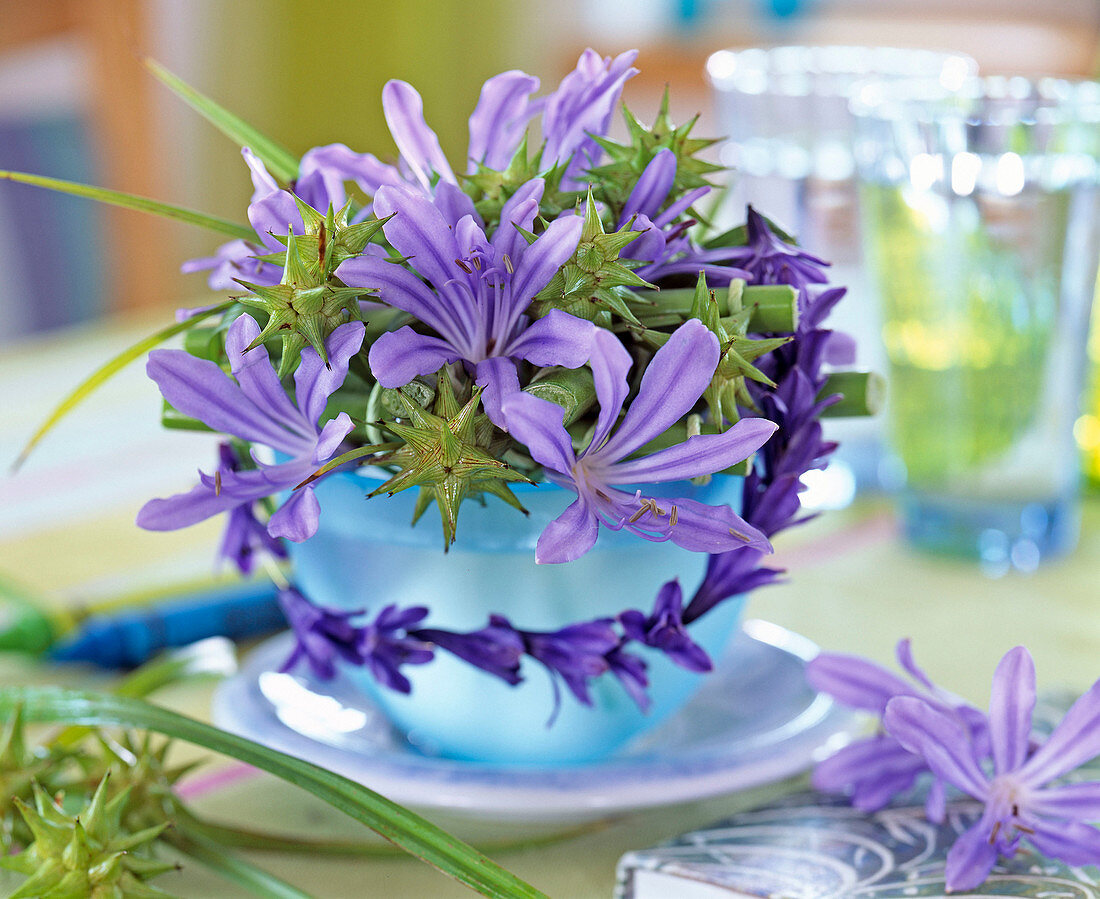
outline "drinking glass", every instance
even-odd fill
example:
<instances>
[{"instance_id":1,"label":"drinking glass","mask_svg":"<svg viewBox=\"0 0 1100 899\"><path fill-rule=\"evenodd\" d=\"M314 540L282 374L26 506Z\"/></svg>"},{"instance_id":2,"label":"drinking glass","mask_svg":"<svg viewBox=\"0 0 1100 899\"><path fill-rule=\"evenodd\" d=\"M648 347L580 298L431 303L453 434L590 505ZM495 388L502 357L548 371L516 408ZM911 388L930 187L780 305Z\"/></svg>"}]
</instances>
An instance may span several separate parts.
<instances>
[{"instance_id":1,"label":"drinking glass","mask_svg":"<svg viewBox=\"0 0 1100 899\"><path fill-rule=\"evenodd\" d=\"M848 287L848 295L829 318L829 326L856 338L859 367L884 372L886 361L880 333L880 316L864 275L856 167L853 154L854 124L848 105L853 87L869 75L886 79L932 78L954 86L976 73L976 63L969 57L932 51L850 46L788 46L769 49L723 50L710 55L706 72L715 94L720 126L729 141L722 146L721 161L732 169L728 195L718 215L723 225L739 224L749 203L793 233L811 253L832 262L830 281ZM855 484L878 486L884 439L881 418L826 421L826 435L842 444L821 485L833 504L847 492L849 500Z\"/></svg>"},{"instance_id":2,"label":"drinking glass","mask_svg":"<svg viewBox=\"0 0 1100 899\"><path fill-rule=\"evenodd\" d=\"M979 557L992 573L1034 569L1042 559L1068 551L1075 544L1079 525L1079 462L1072 432L1084 383L1088 329L1100 248L1100 83L999 77L967 80L955 89L927 80L864 82L853 97L867 262L881 299L890 384L889 428L901 483L903 516L908 537L920 547Z\"/></svg>"}]
</instances>

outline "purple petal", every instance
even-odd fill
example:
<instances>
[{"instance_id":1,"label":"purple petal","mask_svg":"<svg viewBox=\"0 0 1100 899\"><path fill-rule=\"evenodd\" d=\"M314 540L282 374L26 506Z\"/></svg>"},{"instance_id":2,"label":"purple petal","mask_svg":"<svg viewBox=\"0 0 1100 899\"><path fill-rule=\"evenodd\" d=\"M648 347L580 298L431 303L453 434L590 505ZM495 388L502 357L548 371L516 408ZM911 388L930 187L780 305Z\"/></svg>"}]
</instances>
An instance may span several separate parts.
<instances>
[{"instance_id":1,"label":"purple petal","mask_svg":"<svg viewBox=\"0 0 1100 899\"><path fill-rule=\"evenodd\" d=\"M219 494L202 482L187 492L164 498L152 499L145 503L137 515L136 524L145 530L166 531L187 527L240 505L251 504L252 499L246 499L223 491ZM267 490L256 495L256 500L269 494Z\"/></svg>"},{"instance_id":2,"label":"purple petal","mask_svg":"<svg viewBox=\"0 0 1100 899\"><path fill-rule=\"evenodd\" d=\"M435 187L434 204L448 224L455 225L464 217L469 216L481 227L483 222L473 203L472 199L458 186L446 181L442 181Z\"/></svg>"},{"instance_id":3,"label":"purple petal","mask_svg":"<svg viewBox=\"0 0 1100 899\"><path fill-rule=\"evenodd\" d=\"M666 515L656 518L649 512L628 527L636 531L654 532L669 539L678 546L697 552L718 553L747 548L770 552L770 543L761 532L738 516L727 506L712 506L684 498L651 498ZM673 505L676 509L677 521L675 525L671 525L669 511ZM613 491L621 496L621 491Z\"/></svg>"},{"instance_id":4,"label":"purple petal","mask_svg":"<svg viewBox=\"0 0 1100 899\"><path fill-rule=\"evenodd\" d=\"M268 531L272 536L285 538L299 544L312 537L317 531L320 509L318 501L314 493L314 489L311 485L294 491L290 497L272 516L268 523Z\"/></svg>"},{"instance_id":5,"label":"purple petal","mask_svg":"<svg viewBox=\"0 0 1100 899\"><path fill-rule=\"evenodd\" d=\"M399 185L406 183L396 167L382 163L370 153L360 154L354 152L344 144L336 143L314 148L306 152L301 159L300 170L303 176L317 172L323 174L330 185L349 180L355 181L367 194L372 195L384 184Z\"/></svg>"},{"instance_id":6,"label":"purple petal","mask_svg":"<svg viewBox=\"0 0 1100 899\"><path fill-rule=\"evenodd\" d=\"M545 316L535 321L502 351L505 355L516 356L541 367L562 366L568 368L578 368L589 360L593 340L598 330L593 323L576 317L557 309L553 309Z\"/></svg>"},{"instance_id":7,"label":"purple petal","mask_svg":"<svg viewBox=\"0 0 1100 899\"><path fill-rule=\"evenodd\" d=\"M336 274L348 286L377 289L381 300L388 305L409 313L458 345L465 342L464 332L458 322L441 303L439 298L418 278L400 265L381 257L364 255L346 261L339 266Z\"/></svg>"},{"instance_id":8,"label":"purple petal","mask_svg":"<svg viewBox=\"0 0 1100 899\"><path fill-rule=\"evenodd\" d=\"M1087 821L1100 821L1100 782L1086 782L1048 788L1035 791L1028 802L1028 809L1039 815Z\"/></svg>"},{"instance_id":9,"label":"purple petal","mask_svg":"<svg viewBox=\"0 0 1100 899\"><path fill-rule=\"evenodd\" d=\"M927 819L933 823L942 824L946 817L946 786L942 779L934 778L929 787L925 802L925 814Z\"/></svg>"},{"instance_id":10,"label":"purple petal","mask_svg":"<svg viewBox=\"0 0 1100 899\"><path fill-rule=\"evenodd\" d=\"M538 203L544 194L545 182L543 178L534 178L519 187L512 197L502 207L500 215L500 224L494 233L491 242L500 254L509 256L513 261L519 259L528 245L516 226L530 232L534 223L534 218L538 211Z\"/></svg>"},{"instance_id":11,"label":"purple petal","mask_svg":"<svg viewBox=\"0 0 1100 899\"><path fill-rule=\"evenodd\" d=\"M310 460L313 465L319 466L324 464L337 455L340 446L349 433L354 429L355 425L346 412L342 412L326 423L317 438L316 446Z\"/></svg>"},{"instance_id":12,"label":"purple petal","mask_svg":"<svg viewBox=\"0 0 1100 899\"><path fill-rule=\"evenodd\" d=\"M530 304L536 294L544 288L558 270L572 255L578 244L583 224L582 217L574 215L565 215L552 222L538 239L524 250L521 259L517 262L511 284L511 309L507 321L509 326L514 325L516 319Z\"/></svg>"},{"instance_id":13,"label":"purple petal","mask_svg":"<svg viewBox=\"0 0 1100 899\"><path fill-rule=\"evenodd\" d=\"M602 459L616 460L626 456L666 430L692 408L709 384L719 361L718 339L699 320L691 319L679 327L664 346L659 349L647 367L636 397L615 434L600 453Z\"/></svg>"},{"instance_id":14,"label":"purple petal","mask_svg":"<svg viewBox=\"0 0 1100 899\"><path fill-rule=\"evenodd\" d=\"M576 499L559 517L551 522L539 537L536 547L536 564L563 563L573 561L586 553L596 543L598 524L595 516L589 509L583 498Z\"/></svg>"},{"instance_id":15,"label":"purple petal","mask_svg":"<svg viewBox=\"0 0 1100 899\"><path fill-rule=\"evenodd\" d=\"M281 189L278 184L268 172L263 162L247 147L242 147L241 154L249 169L253 187L251 202L255 202Z\"/></svg>"},{"instance_id":16,"label":"purple petal","mask_svg":"<svg viewBox=\"0 0 1100 899\"><path fill-rule=\"evenodd\" d=\"M622 228L634 215L641 213L651 217L656 215L674 183L677 168L676 155L672 150L666 148L658 151L642 173L623 207L617 227Z\"/></svg>"},{"instance_id":17,"label":"purple petal","mask_svg":"<svg viewBox=\"0 0 1100 899\"><path fill-rule=\"evenodd\" d=\"M993 678L989 718L990 734L996 773L1003 774L1018 769L1027 756L1033 710L1036 702L1034 662L1024 647L1020 646L1008 651L999 664Z\"/></svg>"},{"instance_id":18,"label":"purple petal","mask_svg":"<svg viewBox=\"0 0 1100 899\"><path fill-rule=\"evenodd\" d=\"M1020 769L1020 777L1033 786L1039 786L1070 771L1100 754L1100 681L1098 681L1074 703L1046 741Z\"/></svg>"},{"instance_id":19,"label":"purple petal","mask_svg":"<svg viewBox=\"0 0 1100 899\"><path fill-rule=\"evenodd\" d=\"M935 692L937 688L923 670L917 666L913 658L911 648L911 639L904 638L898 642L895 652L899 665L915 680L924 686L930 691Z\"/></svg>"},{"instance_id":20,"label":"purple petal","mask_svg":"<svg viewBox=\"0 0 1100 899\"><path fill-rule=\"evenodd\" d=\"M925 701L915 697L903 696L889 700L883 719L887 731L906 749L921 756L935 774L978 799L985 799L988 794L988 784L974 753L968 734L956 719L935 708Z\"/></svg>"},{"instance_id":21,"label":"purple petal","mask_svg":"<svg viewBox=\"0 0 1100 899\"><path fill-rule=\"evenodd\" d=\"M585 454L602 452L612 428L618 418L629 391L627 377L632 361L630 354L615 335L601 328L596 328L590 343L590 362L599 409L595 428Z\"/></svg>"},{"instance_id":22,"label":"purple petal","mask_svg":"<svg viewBox=\"0 0 1100 899\"><path fill-rule=\"evenodd\" d=\"M897 696L912 695L913 691L908 684L889 671L860 657L822 652L807 665L806 679L814 689L829 695L845 705L882 715L889 700Z\"/></svg>"},{"instance_id":23,"label":"purple petal","mask_svg":"<svg viewBox=\"0 0 1100 899\"><path fill-rule=\"evenodd\" d=\"M812 780L815 788L829 792L844 792L865 777L877 775L885 771L894 772L907 772L923 770L924 766L919 758L906 750L891 737L882 734L849 744L817 765L813 773Z\"/></svg>"},{"instance_id":24,"label":"purple petal","mask_svg":"<svg viewBox=\"0 0 1100 899\"><path fill-rule=\"evenodd\" d=\"M1079 822L1049 822L1029 820L1029 825L1035 830L1029 837L1030 842L1043 854L1057 858L1072 866L1095 865L1100 863L1100 830L1088 824Z\"/></svg>"},{"instance_id":25,"label":"purple petal","mask_svg":"<svg viewBox=\"0 0 1100 899\"><path fill-rule=\"evenodd\" d=\"M254 403L286 427L312 439L316 417L307 420L290 400L270 361L266 348L261 344L246 353L245 348L260 335L260 328L250 315L244 313L230 327L226 338L225 347L232 371L242 392Z\"/></svg>"},{"instance_id":26,"label":"purple petal","mask_svg":"<svg viewBox=\"0 0 1100 899\"><path fill-rule=\"evenodd\" d=\"M526 446L533 459L547 468L565 475L569 475L576 461L570 438L564 427L564 409L556 404L521 392L512 395L503 403L502 412L509 431L514 438Z\"/></svg>"},{"instance_id":27,"label":"purple petal","mask_svg":"<svg viewBox=\"0 0 1100 899\"><path fill-rule=\"evenodd\" d=\"M340 325L331 332L325 345L329 361L327 367L313 346L305 347L301 353L301 362L294 375L296 387L296 400L303 414L312 425L319 421L329 398L346 380L351 359L361 348L365 332L365 324L360 321L351 321Z\"/></svg>"},{"instance_id":28,"label":"purple petal","mask_svg":"<svg viewBox=\"0 0 1100 899\"><path fill-rule=\"evenodd\" d=\"M484 83L477 106L469 120L468 173L476 173L478 162L498 171L506 167L520 142L530 116L528 96L539 89L539 79L514 69L495 76Z\"/></svg>"},{"instance_id":29,"label":"purple petal","mask_svg":"<svg viewBox=\"0 0 1100 899\"><path fill-rule=\"evenodd\" d=\"M384 86L382 94L383 109L387 124L399 151L425 189L431 189L432 174L436 173L445 181L455 182L455 177L443 153L436 135L425 123L423 115L423 103L419 94L410 84L392 79Z\"/></svg>"},{"instance_id":30,"label":"purple petal","mask_svg":"<svg viewBox=\"0 0 1100 899\"><path fill-rule=\"evenodd\" d=\"M420 334L407 325L396 331L382 334L371 347L368 358L371 371L382 386L394 388L403 386L419 375L437 372L442 365L456 361L462 355L450 344L438 338Z\"/></svg>"},{"instance_id":31,"label":"purple petal","mask_svg":"<svg viewBox=\"0 0 1100 899\"><path fill-rule=\"evenodd\" d=\"M454 261L460 254L448 222L428 198L401 188L383 186L377 193L374 200L375 214L380 217L393 216L383 228L386 238L399 253L410 258L412 266L438 289L453 278L462 276L463 272Z\"/></svg>"},{"instance_id":32,"label":"purple petal","mask_svg":"<svg viewBox=\"0 0 1100 899\"><path fill-rule=\"evenodd\" d=\"M183 350L154 350L149 355L146 369L150 378L156 382L166 400L183 414L199 419L214 430L233 435L242 439L263 444L295 456L301 449L302 437L291 434L253 403L216 363L196 358Z\"/></svg>"},{"instance_id":33,"label":"purple petal","mask_svg":"<svg viewBox=\"0 0 1100 899\"><path fill-rule=\"evenodd\" d=\"M974 889L984 881L989 874L997 858L997 848L988 840L992 825L984 816L981 820L961 835L952 846L947 855L945 869L945 886L948 891L956 892Z\"/></svg>"},{"instance_id":34,"label":"purple petal","mask_svg":"<svg viewBox=\"0 0 1100 899\"><path fill-rule=\"evenodd\" d=\"M520 390L518 375L515 364L510 358L498 356L478 362L476 366L476 384L484 388L481 399L486 414L493 423L502 428L506 425L503 409L503 404L506 399Z\"/></svg>"},{"instance_id":35,"label":"purple petal","mask_svg":"<svg viewBox=\"0 0 1100 899\"><path fill-rule=\"evenodd\" d=\"M767 441L776 430L778 425L764 419L743 419L721 434L691 436L684 442L632 461L616 463L608 474L607 481L613 484L656 483L686 479L713 474L744 460Z\"/></svg>"}]
</instances>

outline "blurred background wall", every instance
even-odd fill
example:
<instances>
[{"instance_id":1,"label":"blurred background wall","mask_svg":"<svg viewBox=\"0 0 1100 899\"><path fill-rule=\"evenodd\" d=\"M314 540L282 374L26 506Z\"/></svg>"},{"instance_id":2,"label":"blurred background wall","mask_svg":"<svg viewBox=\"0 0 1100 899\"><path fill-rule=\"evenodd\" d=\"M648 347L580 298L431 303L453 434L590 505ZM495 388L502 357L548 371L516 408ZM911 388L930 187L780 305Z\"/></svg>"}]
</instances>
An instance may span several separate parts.
<instances>
[{"instance_id":1,"label":"blurred background wall","mask_svg":"<svg viewBox=\"0 0 1100 899\"><path fill-rule=\"evenodd\" d=\"M420 0L345 2L334 0L10 0L0 4L0 169L19 169L141 193L242 221L251 186L237 150L157 83L141 67L144 56L153 57L296 152L334 140L385 157L394 152L379 108L381 87L389 77L410 80L424 96L427 117L450 156L462 154L467 119L484 78L507 68L524 68L550 86L571 68L579 51L589 44L607 54L638 45L642 75L627 87L626 100L640 115L652 113L666 81L674 84L675 115L705 114L697 134L712 134L702 63L714 49L791 43L844 43L926 47L970 53L986 72L1093 74L1100 35L1100 4L1093 0L968 0L694 0ZM209 253L218 240L178 225L10 183L0 183L0 342L105 315L165 316L175 307L202 301L202 275L178 275L182 260Z\"/></svg>"}]
</instances>

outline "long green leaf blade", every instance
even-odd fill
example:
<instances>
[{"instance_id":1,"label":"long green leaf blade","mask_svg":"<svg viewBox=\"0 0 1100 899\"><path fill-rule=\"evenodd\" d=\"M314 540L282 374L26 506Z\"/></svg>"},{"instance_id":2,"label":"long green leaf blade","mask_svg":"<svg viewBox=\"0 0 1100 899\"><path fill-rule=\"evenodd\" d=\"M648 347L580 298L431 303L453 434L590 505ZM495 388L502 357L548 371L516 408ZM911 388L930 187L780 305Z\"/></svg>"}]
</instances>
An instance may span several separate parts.
<instances>
[{"instance_id":1,"label":"long green leaf blade","mask_svg":"<svg viewBox=\"0 0 1100 899\"><path fill-rule=\"evenodd\" d=\"M27 722L80 724L95 726L114 725L151 731L192 743L252 765L305 789L419 858L484 895L504 899L546 899L545 895L475 850L424 819L363 786L333 772L144 701L110 695L48 687L0 687L0 719L10 716L19 706Z\"/></svg>"},{"instance_id":2,"label":"long green leaf blade","mask_svg":"<svg viewBox=\"0 0 1100 899\"><path fill-rule=\"evenodd\" d=\"M136 195L80 183L15 171L0 170L0 179L45 188L53 191L86 198L107 204L152 214L205 228L218 233L255 242L257 238L254 230L248 226L179 206Z\"/></svg>"},{"instance_id":3,"label":"long green leaf blade","mask_svg":"<svg viewBox=\"0 0 1100 899\"><path fill-rule=\"evenodd\" d=\"M200 321L227 309L236 301L229 300L160 330L136 343L97 369L62 400L29 440L12 467L13 471L18 470L38 443L60 420L89 395L127 364L171 337L192 327Z\"/></svg>"},{"instance_id":4,"label":"long green leaf blade","mask_svg":"<svg viewBox=\"0 0 1100 899\"><path fill-rule=\"evenodd\" d=\"M247 146L257 155L274 177L285 183L291 182L298 177L299 161L291 152L206 96L192 87L152 58L147 58L144 63L153 75L240 147Z\"/></svg>"}]
</instances>

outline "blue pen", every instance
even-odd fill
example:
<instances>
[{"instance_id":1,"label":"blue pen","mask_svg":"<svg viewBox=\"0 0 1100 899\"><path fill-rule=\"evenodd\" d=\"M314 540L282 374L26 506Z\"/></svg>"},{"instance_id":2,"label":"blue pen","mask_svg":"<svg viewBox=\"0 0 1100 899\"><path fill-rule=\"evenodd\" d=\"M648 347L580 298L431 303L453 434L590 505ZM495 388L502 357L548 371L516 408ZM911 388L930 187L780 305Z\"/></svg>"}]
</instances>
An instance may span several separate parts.
<instances>
[{"instance_id":1,"label":"blue pen","mask_svg":"<svg viewBox=\"0 0 1100 899\"><path fill-rule=\"evenodd\" d=\"M271 582L251 581L219 586L152 606L113 613L92 615L74 632L54 645L49 654L54 661L75 662L91 662L104 667L118 668L133 667L141 664L163 649L183 646L211 636L223 636L236 640L259 636L285 628L287 623L278 603L276 587Z\"/></svg>"}]
</instances>

